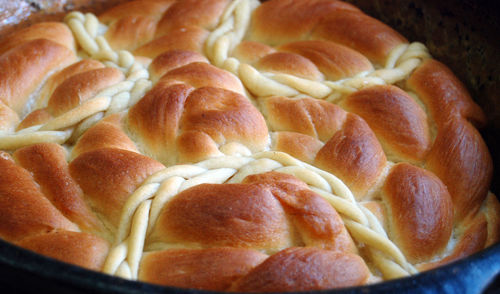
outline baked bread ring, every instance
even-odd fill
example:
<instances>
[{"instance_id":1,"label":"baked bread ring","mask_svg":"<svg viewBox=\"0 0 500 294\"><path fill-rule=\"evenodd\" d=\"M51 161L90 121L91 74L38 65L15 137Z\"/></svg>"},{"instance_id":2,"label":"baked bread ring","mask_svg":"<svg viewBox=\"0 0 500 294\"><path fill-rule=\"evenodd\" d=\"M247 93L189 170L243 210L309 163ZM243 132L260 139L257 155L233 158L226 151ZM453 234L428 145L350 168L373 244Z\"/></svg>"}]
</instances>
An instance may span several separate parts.
<instances>
[{"instance_id":1,"label":"baked bread ring","mask_svg":"<svg viewBox=\"0 0 500 294\"><path fill-rule=\"evenodd\" d=\"M70 12L62 22L38 23L5 36L0 51L0 125L0 238L59 260L120 277L165 285L218 291L275 292L328 289L368 284L418 273L469 255L498 241L500 229L500 203L489 190L493 168L491 156L477 129L487 124L485 115L453 73L443 64L432 58L424 44L410 42L390 27L369 16L351 4L335 0L273 0L261 3L255 0L133 0L114 7L97 16L90 13Z\"/></svg>"}]
</instances>

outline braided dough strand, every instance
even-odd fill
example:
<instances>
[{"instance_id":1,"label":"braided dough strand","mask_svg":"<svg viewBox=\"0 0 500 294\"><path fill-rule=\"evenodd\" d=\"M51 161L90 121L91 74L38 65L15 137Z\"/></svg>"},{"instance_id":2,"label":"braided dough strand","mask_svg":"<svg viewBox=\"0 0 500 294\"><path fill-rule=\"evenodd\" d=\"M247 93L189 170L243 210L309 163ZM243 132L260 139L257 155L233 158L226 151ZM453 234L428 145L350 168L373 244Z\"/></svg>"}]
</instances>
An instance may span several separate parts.
<instances>
[{"instance_id":1,"label":"braided dough strand","mask_svg":"<svg viewBox=\"0 0 500 294\"><path fill-rule=\"evenodd\" d=\"M255 154L250 157L228 156L209 159L192 165L180 165L169 167L150 176L128 199L124 207L114 248L110 251L104 267L104 273L119 275L132 279L137 279L137 262L140 258L147 234L151 231L162 208L171 198L187 188L204 183L220 184L225 183L239 183L248 175L272 171L290 174L307 183L311 189L327 200L340 214L348 230L358 244L364 244L368 247L374 262L379 270L388 278L406 276L417 272L412 265L408 263L399 249L389 240L385 231L372 213L358 204L349 189L337 178L330 174L298 160L284 153L268 151Z\"/></svg>"},{"instance_id":2,"label":"braided dough strand","mask_svg":"<svg viewBox=\"0 0 500 294\"><path fill-rule=\"evenodd\" d=\"M244 63L230 56L231 51L240 43L249 24L250 16L259 3L248 0L238 0L228 6L218 27L207 37L206 48L207 56L214 65L226 69L239 77L252 94L262 97L274 95L289 96L296 96L300 94L305 94L318 99L325 99L332 102L343 96L364 88L375 85L393 84L406 79L424 60L431 58L426 47L421 43L402 44L394 48L390 53L384 67L370 72L363 72L353 77L336 81L314 81L285 74L281 74L260 72L251 65Z\"/></svg>"},{"instance_id":3,"label":"braided dough strand","mask_svg":"<svg viewBox=\"0 0 500 294\"><path fill-rule=\"evenodd\" d=\"M28 145L45 142L53 142L62 144L69 140L75 141L88 129L105 116L125 110L135 104L151 87L152 83L149 79L149 72L135 58L130 52L123 50L117 52L113 51L104 37L98 33L102 26L95 15L88 13L72 12L66 16L65 20L85 54L102 62L109 67L119 68L126 76L126 80L107 88L98 93L92 98L84 102L75 108L59 116L54 118L42 125L38 125L13 133L0 133L0 149L13 150Z\"/></svg>"}]
</instances>

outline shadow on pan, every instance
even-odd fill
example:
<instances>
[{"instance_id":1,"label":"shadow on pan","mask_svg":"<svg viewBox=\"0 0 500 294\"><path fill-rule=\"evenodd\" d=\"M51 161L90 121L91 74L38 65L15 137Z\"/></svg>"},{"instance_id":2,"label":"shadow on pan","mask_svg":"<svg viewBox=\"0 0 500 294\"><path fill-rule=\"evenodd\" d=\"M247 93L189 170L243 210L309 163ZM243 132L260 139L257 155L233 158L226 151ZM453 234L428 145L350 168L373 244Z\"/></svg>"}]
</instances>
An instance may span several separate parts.
<instances>
[{"instance_id":1,"label":"shadow on pan","mask_svg":"<svg viewBox=\"0 0 500 294\"><path fill-rule=\"evenodd\" d=\"M157 286L145 283L131 281L99 273L56 261L23 249L0 240L0 287L2 293L108 293L119 293L124 294L141 293L210 294L215 292ZM335 290L302 292L300 293L329 294L344 294L351 293L355 294L410 293L423 293L427 294L436 293L475 293L490 294L499 293L500 255L500 243L467 258L437 269L425 272L413 277L403 278L373 285Z\"/></svg>"},{"instance_id":2,"label":"shadow on pan","mask_svg":"<svg viewBox=\"0 0 500 294\"><path fill-rule=\"evenodd\" d=\"M496 9L495 1L487 0L470 1L442 0L438 1L424 0L420 1L402 0L358 0L353 2L364 11L390 25L412 41L419 41L426 44L434 57L448 65L465 84L474 98L485 110L490 124L482 133L490 149L496 167L500 167L500 22L500 10ZM143 283L129 281L54 261L49 258L35 254L0 240L0 292L5 293L180 293L202 294L211 292L157 286ZM437 269L422 273L417 276L380 283L375 285L337 290L310 292L311 293L462 293L487 294L500 293L500 243L472 256ZM496 195L500 195L500 172L495 170L492 189Z\"/></svg>"}]
</instances>

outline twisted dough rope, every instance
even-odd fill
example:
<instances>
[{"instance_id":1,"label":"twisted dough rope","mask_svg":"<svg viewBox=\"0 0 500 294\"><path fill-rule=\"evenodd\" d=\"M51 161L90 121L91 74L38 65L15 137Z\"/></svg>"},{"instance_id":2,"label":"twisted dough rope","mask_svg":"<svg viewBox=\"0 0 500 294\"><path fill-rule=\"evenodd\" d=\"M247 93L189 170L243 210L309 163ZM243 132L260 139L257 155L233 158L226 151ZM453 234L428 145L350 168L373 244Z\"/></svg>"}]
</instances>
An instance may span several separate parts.
<instances>
[{"instance_id":1,"label":"twisted dough rope","mask_svg":"<svg viewBox=\"0 0 500 294\"><path fill-rule=\"evenodd\" d=\"M248 28L250 20L250 16L259 3L255 7L253 0L241 0L226 9L223 20L219 25L209 36L206 45L207 55L212 63L237 75L244 84L254 95L262 97L277 95L300 98L304 96L334 102L344 96L370 86L392 84L405 80L423 61L431 57L425 45L417 42L399 45L391 51L383 68L370 71L363 72L353 77L336 81L326 81L318 82L286 74L262 73L249 64L243 63L233 57L229 57L231 52L241 41L244 34ZM367 229L366 223L344 218L344 222L351 234L358 242L365 243L372 247L370 251L372 259L386 278L397 278L416 272L412 266L402 268L402 263L396 263L379 251L372 248L382 248L383 244L373 245L379 235L387 237L385 231L379 226L375 226L378 222L370 211L360 205L358 208L368 217L373 227ZM312 187L314 191L331 201L330 194ZM347 215L338 204L331 204L341 213Z\"/></svg>"},{"instance_id":2,"label":"twisted dough rope","mask_svg":"<svg viewBox=\"0 0 500 294\"><path fill-rule=\"evenodd\" d=\"M0 149L12 150L28 145L44 142L53 142L62 144L69 140L73 142L84 132L105 116L114 113L122 111L135 104L151 87L152 83L149 79L149 72L135 58L130 52L123 50L117 52L113 51L104 37L98 34L100 24L96 16L90 13L71 12L64 18L73 33L78 43L83 50L83 54L103 62L107 67L114 67L122 71L127 76L125 80L102 90L92 98L83 102L78 106L59 116L52 119L44 124L34 126L12 133L0 132Z\"/></svg>"},{"instance_id":3,"label":"twisted dough rope","mask_svg":"<svg viewBox=\"0 0 500 294\"><path fill-rule=\"evenodd\" d=\"M215 66L222 67L224 63L228 58L229 53L235 46L241 42L248 28L250 21L250 17L252 13L260 4L260 2L256 0L235 0L227 7L222 16L219 24L209 35L205 44L205 52L207 56Z\"/></svg>"},{"instance_id":4,"label":"twisted dough rope","mask_svg":"<svg viewBox=\"0 0 500 294\"><path fill-rule=\"evenodd\" d=\"M276 95L292 97L305 94L318 99L325 99L332 102L337 100L344 95L352 93L363 88L375 85L393 84L408 78L412 71L416 68L426 59L431 58L424 44L416 42L409 44L401 44L391 51L383 68L372 71L363 72L353 77L336 81L314 81L282 73L262 73L249 64L243 63L233 57L229 57L231 52L241 41L248 28L253 10L258 7L259 2L252 0L239 0L234 2L227 8L219 25L209 36L206 43L206 54L214 65L225 69L240 77L245 86L255 95L262 97Z\"/></svg>"},{"instance_id":5,"label":"twisted dough rope","mask_svg":"<svg viewBox=\"0 0 500 294\"><path fill-rule=\"evenodd\" d=\"M150 176L143 183L128 199L123 208L114 246L110 251L103 268L103 272L130 279L137 279L139 265L143 251L146 238L151 231L163 207L169 200L182 191L199 184L206 183L218 184L227 183L239 183L248 175L274 171L290 174L307 183L311 189L326 199L339 213L343 220L346 227L356 242L365 244L372 256L376 266L387 279L395 278L417 273L416 269L408 262L397 246L389 240L386 233L375 216L367 209L357 203L349 189L335 176L296 159L285 153L268 151L255 154L251 157L239 156L229 156L212 158L192 165L178 165L169 167ZM167 244L171 247L176 244Z\"/></svg>"}]
</instances>

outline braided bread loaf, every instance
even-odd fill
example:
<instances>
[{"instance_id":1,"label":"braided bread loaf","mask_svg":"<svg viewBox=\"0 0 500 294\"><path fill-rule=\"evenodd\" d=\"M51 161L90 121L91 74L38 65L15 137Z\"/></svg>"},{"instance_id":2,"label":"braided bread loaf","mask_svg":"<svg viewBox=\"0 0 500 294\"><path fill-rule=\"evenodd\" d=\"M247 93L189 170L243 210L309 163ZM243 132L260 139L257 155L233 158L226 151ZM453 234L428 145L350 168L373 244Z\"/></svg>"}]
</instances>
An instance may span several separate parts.
<instances>
[{"instance_id":1,"label":"braided bread loaf","mask_svg":"<svg viewBox=\"0 0 500 294\"><path fill-rule=\"evenodd\" d=\"M36 24L5 37L0 50L0 130L0 238L45 255L104 273L165 285L221 291L256 292L314 290L360 285L414 274L469 255L498 241L500 230L500 203L489 190L493 167L489 152L476 128L486 125L485 116L450 69L430 56L423 44L411 42L350 4L334 0L272 0L262 4L254 0L134 0L112 8L99 16L74 12L67 15L64 23L52 22Z\"/></svg>"}]
</instances>

